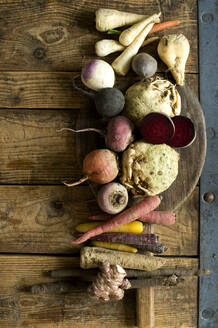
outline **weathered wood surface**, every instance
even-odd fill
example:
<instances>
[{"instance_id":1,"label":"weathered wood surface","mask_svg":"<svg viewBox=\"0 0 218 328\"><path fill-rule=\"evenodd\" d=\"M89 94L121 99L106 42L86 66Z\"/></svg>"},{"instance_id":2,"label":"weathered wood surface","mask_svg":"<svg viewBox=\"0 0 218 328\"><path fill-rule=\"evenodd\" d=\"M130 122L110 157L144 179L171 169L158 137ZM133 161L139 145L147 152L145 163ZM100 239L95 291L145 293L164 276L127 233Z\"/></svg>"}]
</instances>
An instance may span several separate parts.
<instances>
[{"instance_id":1,"label":"weathered wood surface","mask_svg":"<svg viewBox=\"0 0 218 328\"><path fill-rule=\"evenodd\" d=\"M64 254L69 253L78 252L78 246L74 246L70 244L74 227L78 224L87 220L88 215L95 214L98 212L98 208L94 200L93 195L88 187L82 187L68 188L64 186L0 186L0 252L33 253L60 253ZM160 240L169 247L165 255L192 256L198 255L198 188L192 195L176 213L177 217L175 225L168 227L162 227L154 224L154 232L160 235Z\"/></svg>"},{"instance_id":2,"label":"weathered wood surface","mask_svg":"<svg viewBox=\"0 0 218 328\"><path fill-rule=\"evenodd\" d=\"M0 71L79 71L83 65L91 59L95 57L94 48L95 42L107 37L105 33L101 33L95 30L94 11L100 7L104 7L150 15L161 10L162 14L162 20L179 19L182 24L165 32L166 33L183 32L191 42L191 52L186 68L187 72L198 72L197 45L197 2L186 0L161 1L137 0L103 2L99 0L91 1L87 1L83 0L79 2L68 0L30 0L15 1L5 0L0 3L0 30L1 46L0 67ZM156 56L155 43L145 49L150 53ZM107 58L110 63L118 55L116 54ZM160 65L161 71L166 69L165 65Z\"/></svg>"},{"instance_id":3,"label":"weathered wood surface","mask_svg":"<svg viewBox=\"0 0 218 328\"><path fill-rule=\"evenodd\" d=\"M25 256L1 255L0 260L0 324L1 328L10 328L14 327L19 328L30 327L57 328L73 327L77 328L88 327L98 328L111 327L115 328L120 327L136 327L136 302L135 295L136 291L132 290L126 292L126 296L122 301L108 303L110 304L99 303L89 299L85 289L79 288L75 282L75 291L64 295L31 295L27 290L31 285L46 282L54 281L46 275L47 271L60 268L70 268L78 266L78 259L74 258L70 258L47 256ZM196 328L197 313L196 302L195 298L197 294L197 282L196 278L190 278L180 287L166 287L164 294L162 288L155 288L155 316L156 328L167 328L184 327ZM198 267L198 259L183 259L172 258L171 262L173 266Z\"/></svg>"},{"instance_id":4,"label":"weathered wood surface","mask_svg":"<svg viewBox=\"0 0 218 328\"><path fill-rule=\"evenodd\" d=\"M0 108L14 108L53 109L80 109L85 107L94 110L93 106L89 99L77 91L73 90L71 81L73 76L77 76L79 73L63 72L3 72L0 77ZM186 82L197 95L198 92L198 74L186 74ZM134 83L136 79L136 75L130 74L131 75L125 78L117 78L117 85L124 89ZM171 74L166 74L167 78L171 78Z\"/></svg>"}]
</instances>

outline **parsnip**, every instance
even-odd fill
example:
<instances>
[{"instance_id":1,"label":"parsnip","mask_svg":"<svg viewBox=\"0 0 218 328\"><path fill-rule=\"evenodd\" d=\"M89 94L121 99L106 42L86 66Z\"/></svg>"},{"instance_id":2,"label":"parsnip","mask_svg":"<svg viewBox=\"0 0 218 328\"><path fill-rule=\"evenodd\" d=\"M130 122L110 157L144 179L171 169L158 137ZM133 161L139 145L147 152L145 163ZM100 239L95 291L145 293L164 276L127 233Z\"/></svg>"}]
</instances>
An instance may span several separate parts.
<instances>
[{"instance_id":1,"label":"parsnip","mask_svg":"<svg viewBox=\"0 0 218 328\"><path fill-rule=\"evenodd\" d=\"M122 53L122 54L113 61L112 66L115 72L119 75L125 76L128 72L130 68L132 59L138 52L138 51L142 45L147 35L151 29L153 27L154 23L149 23L144 29L135 39Z\"/></svg>"},{"instance_id":2,"label":"parsnip","mask_svg":"<svg viewBox=\"0 0 218 328\"><path fill-rule=\"evenodd\" d=\"M95 51L97 56L102 57L106 56L112 53L120 51L123 51L126 47L119 43L119 41L108 39L102 39L104 40L97 41L95 45ZM159 39L159 37L152 37L145 40L142 45L141 48Z\"/></svg>"},{"instance_id":3,"label":"parsnip","mask_svg":"<svg viewBox=\"0 0 218 328\"><path fill-rule=\"evenodd\" d=\"M146 19L135 24L125 30L120 34L119 41L122 45L126 46L126 47L130 45L134 40L142 31L148 24L153 23L158 23L160 22L160 18L161 13L157 14L155 14L151 16Z\"/></svg>"},{"instance_id":4,"label":"parsnip","mask_svg":"<svg viewBox=\"0 0 218 328\"><path fill-rule=\"evenodd\" d=\"M111 9L101 8L96 11L96 29L99 31L104 32L108 30L127 25L131 25L136 23L146 18L146 16L133 13L125 12Z\"/></svg>"},{"instance_id":5,"label":"parsnip","mask_svg":"<svg viewBox=\"0 0 218 328\"><path fill-rule=\"evenodd\" d=\"M185 69L186 62L189 55L190 47L188 39L182 34L171 34L173 35L163 36L161 39L158 45L158 54L161 59L167 66L171 72L178 85L184 85L184 81Z\"/></svg>"}]
</instances>

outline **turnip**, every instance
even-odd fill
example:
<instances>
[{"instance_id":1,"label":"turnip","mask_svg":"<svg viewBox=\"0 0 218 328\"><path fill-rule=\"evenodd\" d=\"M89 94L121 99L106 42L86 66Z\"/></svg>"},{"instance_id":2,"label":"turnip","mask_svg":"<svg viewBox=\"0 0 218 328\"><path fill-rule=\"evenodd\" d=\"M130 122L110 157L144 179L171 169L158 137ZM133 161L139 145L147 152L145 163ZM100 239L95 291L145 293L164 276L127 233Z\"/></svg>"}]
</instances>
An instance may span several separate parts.
<instances>
[{"instance_id":1,"label":"turnip","mask_svg":"<svg viewBox=\"0 0 218 328\"><path fill-rule=\"evenodd\" d=\"M111 29L127 25L131 25L142 20L146 18L146 16L133 13L126 12L110 9L103 8L99 8L96 12L96 28L98 31L105 32L110 29Z\"/></svg>"},{"instance_id":2,"label":"turnip","mask_svg":"<svg viewBox=\"0 0 218 328\"><path fill-rule=\"evenodd\" d=\"M57 131L60 132L66 130L68 130L76 133L87 132L91 131L96 132L104 136L106 147L115 152L120 152L124 151L127 147L133 140L134 139L133 134L134 125L133 124L129 119L124 116L117 116L109 120L106 130L107 131L97 129L95 128L89 128L78 130L76 130L68 128L63 128Z\"/></svg>"},{"instance_id":3,"label":"turnip","mask_svg":"<svg viewBox=\"0 0 218 328\"><path fill-rule=\"evenodd\" d=\"M89 180L93 182L101 184L105 184L110 182L114 180L118 174L119 170L117 157L115 153L107 149L97 149L87 154L83 161L83 171L85 175L85 176L78 181L70 184L66 183L63 183L69 187L74 186L82 183L85 181Z\"/></svg>"},{"instance_id":4,"label":"turnip","mask_svg":"<svg viewBox=\"0 0 218 328\"><path fill-rule=\"evenodd\" d=\"M156 73L157 69L157 61L150 55L146 53L139 53L133 58L132 63L132 68L134 72L142 78L147 78L151 77Z\"/></svg>"},{"instance_id":5,"label":"turnip","mask_svg":"<svg viewBox=\"0 0 218 328\"><path fill-rule=\"evenodd\" d=\"M124 210L127 205L128 201L128 194L127 190L123 185L119 183L112 182L107 184L102 187L101 188L98 193L97 200L98 204L102 211L103 211L109 214L116 214Z\"/></svg>"},{"instance_id":6,"label":"turnip","mask_svg":"<svg viewBox=\"0 0 218 328\"><path fill-rule=\"evenodd\" d=\"M101 116L106 117L112 117L119 114L123 109L124 107L125 102L125 98L121 91L119 89L115 88L111 88L107 87L102 89L96 93L86 91L81 88L77 87L75 83L75 79L73 77L72 82L73 86L76 90L81 92L87 96L93 99L97 111Z\"/></svg>"},{"instance_id":7,"label":"turnip","mask_svg":"<svg viewBox=\"0 0 218 328\"><path fill-rule=\"evenodd\" d=\"M97 59L90 61L83 69L81 75L82 82L89 88L97 91L104 88L113 87L115 82L115 75L113 69L110 64L104 61L99 59Z\"/></svg>"},{"instance_id":8,"label":"turnip","mask_svg":"<svg viewBox=\"0 0 218 328\"><path fill-rule=\"evenodd\" d=\"M189 55L190 47L188 39L182 34L171 34L173 35L163 36L161 39L158 45L158 54L161 59L167 66L171 72L178 85L184 85L184 81L185 67L187 59Z\"/></svg>"}]
</instances>

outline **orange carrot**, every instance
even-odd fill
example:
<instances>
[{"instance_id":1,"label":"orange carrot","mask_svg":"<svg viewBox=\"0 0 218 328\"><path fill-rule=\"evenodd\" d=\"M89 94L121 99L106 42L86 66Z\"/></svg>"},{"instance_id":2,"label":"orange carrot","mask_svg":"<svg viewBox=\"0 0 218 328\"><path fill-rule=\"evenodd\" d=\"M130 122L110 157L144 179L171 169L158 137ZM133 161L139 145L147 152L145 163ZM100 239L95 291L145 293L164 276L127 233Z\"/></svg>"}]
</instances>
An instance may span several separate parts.
<instances>
[{"instance_id":1,"label":"orange carrot","mask_svg":"<svg viewBox=\"0 0 218 328\"><path fill-rule=\"evenodd\" d=\"M154 25L148 34L149 35L158 31L164 30L164 29L172 27L180 24L180 21L176 20L171 20L173 21L168 21L160 23Z\"/></svg>"},{"instance_id":2,"label":"orange carrot","mask_svg":"<svg viewBox=\"0 0 218 328\"><path fill-rule=\"evenodd\" d=\"M151 224L170 225L174 224L175 222L175 214L172 213L167 211L152 211L150 212L141 216L143 217L138 218L139 221L146 222ZM89 220L100 221L105 221L110 219L114 217L115 216L105 213L104 213L97 215L88 217Z\"/></svg>"},{"instance_id":3,"label":"orange carrot","mask_svg":"<svg viewBox=\"0 0 218 328\"><path fill-rule=\"evenodd\" d=\"M150 212L160 205L160 198L157 196L150 196L136 204L119 214L114 216L112 219L104 223L103 224L92 229L87 232L82 236L72 241L72 244L79 244L86 241L87 240L92 237L108 231L117 227L121 225L129 223L136 220L142 216L142 215Z\"/></svg>"}]
</instances>

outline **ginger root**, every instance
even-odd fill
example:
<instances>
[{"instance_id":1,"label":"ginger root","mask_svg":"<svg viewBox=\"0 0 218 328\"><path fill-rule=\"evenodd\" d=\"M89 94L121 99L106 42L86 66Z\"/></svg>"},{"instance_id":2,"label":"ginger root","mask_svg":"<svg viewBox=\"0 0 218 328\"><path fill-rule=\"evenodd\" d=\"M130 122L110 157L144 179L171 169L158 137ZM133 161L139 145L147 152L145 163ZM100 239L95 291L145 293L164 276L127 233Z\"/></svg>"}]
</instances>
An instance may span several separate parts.
<instances>
[{"instance_id":1,"label":"ginger root","mask_svg":"<svg viewBox=\"0 0 218 328\"><path fill-rule=\"evenodd\" d=\"M108 301L112 298L117 300L121 300L124 295L124 289L129 289L131 286L130 282L125 278L127 274L125 270L119 265L111 265L107 262L108 263L103 263L100 267L100 271L97 276L96 280L90 285L88 289L88 293L90 297L98 300L103 299L104 301Z\"/></svg>"}]
</instances>

